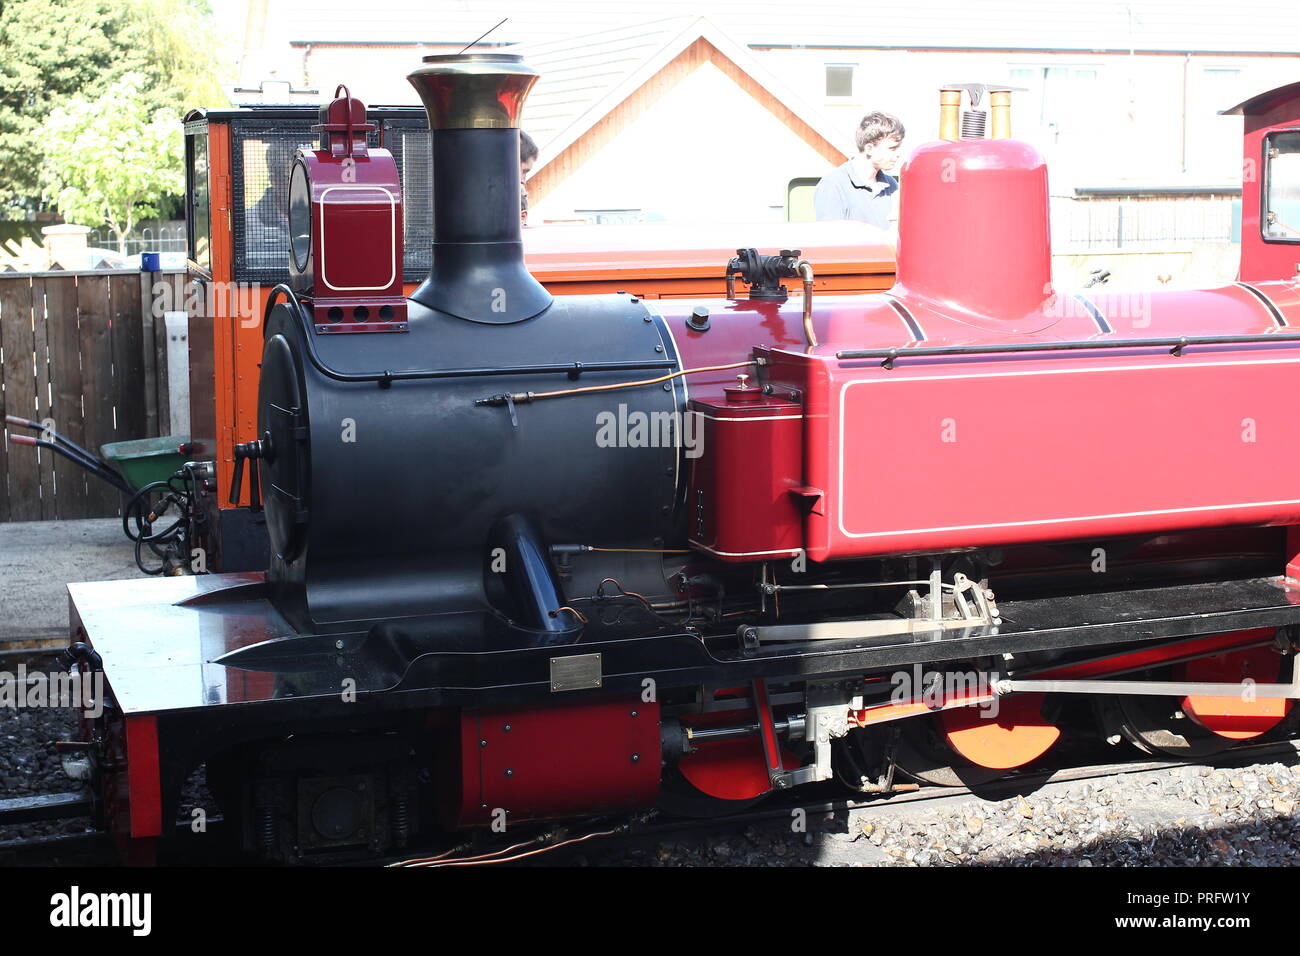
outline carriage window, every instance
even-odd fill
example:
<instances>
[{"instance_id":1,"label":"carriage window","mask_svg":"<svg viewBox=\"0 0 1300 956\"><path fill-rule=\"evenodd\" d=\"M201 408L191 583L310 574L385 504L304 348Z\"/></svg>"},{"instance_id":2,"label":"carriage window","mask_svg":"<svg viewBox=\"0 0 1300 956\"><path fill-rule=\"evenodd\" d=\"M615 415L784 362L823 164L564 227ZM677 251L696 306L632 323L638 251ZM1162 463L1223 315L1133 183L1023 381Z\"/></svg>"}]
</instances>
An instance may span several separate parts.
<instances>
[{"instance_id":1,"label":"carriage window","mask_svg":"<svg viewBox=\"0 0 1300 956\"><path fill-rule=\"evenodd\" d=\"M1262 220L1263 237L1268 240L1300 241L1300 131L1287 131L1273 134L1266 141L1266 171L1264 205Z\"/></svg>"}]
</instances>

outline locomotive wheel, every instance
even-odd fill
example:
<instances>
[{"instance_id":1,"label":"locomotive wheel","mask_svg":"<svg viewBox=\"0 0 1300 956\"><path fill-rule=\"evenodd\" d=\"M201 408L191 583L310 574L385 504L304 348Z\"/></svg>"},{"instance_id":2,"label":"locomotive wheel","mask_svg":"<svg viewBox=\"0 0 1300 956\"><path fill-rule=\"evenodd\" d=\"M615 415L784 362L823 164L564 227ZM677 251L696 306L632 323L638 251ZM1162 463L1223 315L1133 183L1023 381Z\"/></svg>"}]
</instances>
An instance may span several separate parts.
<instances>
[{"instance_id":1,"label":"locomotive wheel","mask_svg":"<svg viewBox=\"0 0 1300 956\"><path fill-rule=\"evenodd\" d=\"M1290 710L1290 701L1266 698L1244 700L1240 698L1123 696L1099 702L1099 713L1107 734L1115 730L1146 754L1193 758L1213 755L1229 749L1236 741L1260 736L1281 722ZM1157 672L1144 674L1143 679L1232 683L1248 677L1260 683L1278 681L1284 659L1267 646L1198 659Z\"/></svg>"},{"instance_id":2,"label":"locomotive wheel","mask_svg":"<svg viewBox=\"0 0 1300 956\"><path fill-rule=\"evenodd\" d=\"M714 817L736 812L755 804L772 790L760 744L756 737L703 743L697 751L682 758L672 770L664 774L657 803L661 808L678 815L698 817ZM784 767L790 768L799 766L799 759L782 747L781 753Z\"/></svg>"},{"instance_id":3,"label":"locomotive wheel","mask_svg":"<svg viewBox=\"0 0 1300 956\"><path fill-rule=\"evenodd\" d=\"M1278 725L1288 714L1293 704L1286 698L1192 697L1182 699L1182 710L1200 726L1230 740L1244 740L1260 736ZM1255 648L1193 660L1175 669L1179 680L1230 683L1252 680L1257 683L1271 683L1282 682L1283 665L1286 660L1272 646L1260 646Z\"/></svg>"},{"instance_id":4,"label":"locomotive wheel","mask_svg":"<svg viewBox=\"0 0 1300 956\"><path fill-rule=\"evenodd\" d=\"M906 720L895 749L895 762L899 771L918 782L936 786L975 788L992 782L1002 775L1001 771L980 767L962 759L944 743L942 734L933 726L931 719Z\"/></svg>"},{"instance_id":5,"label":"locomotive wheel","mask_svg":"<svg viewBox=\"0 0 1300 956\"><path fill-rule=\"evenodd\" d=\"M766 794L744 799L726 799L709 794L697 788L675 767L665 771L656 800L657 807L675 816L704 819L721 817L742 811L760 802Z\"/></svg>"},{"instance_id":6,"label":"locomotive wheel","mask_svg":"<svg viewBox=\"0 0 1300 956\"><path fill-rule=\"evenodd\" d=\"M1103 727L1116 731L1141 751L1152 756L1201 757L1219 753L1232 746L1233 741L1215 734L1186 717L1176 698L1160 697L1119 696L1101 700L1098 705Z\"/></svg>"},{"instance_id":7,"label":"locomotive wheel","mask_svg":"<svg viewBox=\"0 0 1300 956\"><path fill-rule=\"evenodd\" d=\"M996 717L987 715L978 707L965 707L944 711L939 718L949 746L973 763L986 768L1005 770L1023 766L1046 753L1060 737L1060 730L1042 715L1045 694L1022 694L1000 699Z\"/></svg>"},{"instance_id":8,"label":"locomotive wheel","mask_svg":"<svg viewBox=\"0 0 1300 956\"><path fill-rule=\"evenodd\" d=\"M931 719L904 721L895 758L899 769L918 781L939 786L975 788L996 780L1008 770L1026 765L1046 753L1060 737L1060 730L1042 715L1044 694L1025 694L1001 699L996 717L990 716L978 706L956 708L942 712Z\"/></svg>"}]
</instances>

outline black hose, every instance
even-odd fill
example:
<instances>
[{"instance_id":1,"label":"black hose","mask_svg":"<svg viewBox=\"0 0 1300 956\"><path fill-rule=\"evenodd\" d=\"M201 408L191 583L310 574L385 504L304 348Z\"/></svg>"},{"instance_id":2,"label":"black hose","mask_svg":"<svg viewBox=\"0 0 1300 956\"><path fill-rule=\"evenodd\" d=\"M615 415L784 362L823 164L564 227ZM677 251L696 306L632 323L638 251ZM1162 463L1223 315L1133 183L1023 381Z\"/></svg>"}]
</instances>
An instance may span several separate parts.
<instances>
[{"instance_id":1,"label":"black hose","mask_svg":"<svg viewBox=\"0 0 1300 956\"><path fill-rule=\"evenodd\" d=\"M166 573L174 558L182 566L192 571L190 546L199 515L194 506L194 494L188 489L197 486L191 468L184 467L164 480L150 483L135 493L124 508L122 520L124 534L135 544L135 558L137 566L144 574L157 575ZM158 531L153 530L154 522L173 506L177 507L178 515L175 521ZM144 549L145 545L157 557L162 559L162 564L154 569L144 564ZM162 495L157 505L150 507L149 496L156 493ZM188 488L176 488L175 481L187 482ZM145 508L155 518L151 521L145 517Z\"/></svg>"}]
</instances>

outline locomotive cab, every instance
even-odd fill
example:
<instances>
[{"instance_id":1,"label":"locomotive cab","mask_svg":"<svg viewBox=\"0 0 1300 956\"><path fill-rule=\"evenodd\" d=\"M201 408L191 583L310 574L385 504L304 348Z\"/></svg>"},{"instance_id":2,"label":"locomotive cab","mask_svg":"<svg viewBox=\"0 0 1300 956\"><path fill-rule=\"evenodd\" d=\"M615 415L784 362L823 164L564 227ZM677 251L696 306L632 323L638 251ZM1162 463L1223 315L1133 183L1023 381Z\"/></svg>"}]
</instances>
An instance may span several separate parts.
<instances>
[{"instance_id":1,"label":"locomotive cab","mask_svg":"<svg viewBox=\"0 0 1300 956\"><path fill-rule=\"evenodd\" d=\"M1240 279L1246 281L1289 279L1300 273L1300 83L1293 83L1252 97L1225 111L1222 115L1242 115L1244 122L1241 257Z\"/></svg>"}]
</instances>

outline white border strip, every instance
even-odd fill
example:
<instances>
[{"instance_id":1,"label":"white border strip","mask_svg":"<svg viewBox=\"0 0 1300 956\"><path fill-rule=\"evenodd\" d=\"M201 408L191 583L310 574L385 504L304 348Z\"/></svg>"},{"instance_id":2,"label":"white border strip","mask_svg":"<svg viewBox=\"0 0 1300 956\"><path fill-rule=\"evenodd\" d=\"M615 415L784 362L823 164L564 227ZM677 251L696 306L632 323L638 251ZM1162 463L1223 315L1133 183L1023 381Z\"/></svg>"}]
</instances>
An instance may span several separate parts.
<instances>
[{"instance_id":1,"label":"white border strip","mask_svg":"<svg viewBox=\"0 0 1300 956\"><path fill-rule=\"evenodd\" d=\"M338 185L325 188L321 193L318 202L320 226L321 280L328 288L337 291L376 291L389 289L396 278L396 200L392 192L385 187L377 185ZM324 222L325 198L331 191L369 191L382 192L388 197L390 209L390 277L386 282L375 286L335 286L328 280L326 265L326 247Z\"/></svg>"}]
</instances>

